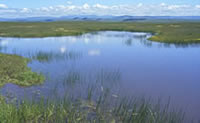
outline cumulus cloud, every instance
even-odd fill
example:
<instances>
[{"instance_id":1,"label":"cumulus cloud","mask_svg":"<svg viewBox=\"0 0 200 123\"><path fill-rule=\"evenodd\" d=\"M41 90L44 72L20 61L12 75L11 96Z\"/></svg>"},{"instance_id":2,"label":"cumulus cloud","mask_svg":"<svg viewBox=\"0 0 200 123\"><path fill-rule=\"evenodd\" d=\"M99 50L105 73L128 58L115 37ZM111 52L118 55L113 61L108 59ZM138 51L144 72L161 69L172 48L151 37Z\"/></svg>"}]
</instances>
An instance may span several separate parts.
<instances>
[{"instance_id":1,"label":"cumulus cloud","mask_svg":"<svg viewBox=\"0 0 200 123\"><path fill-rule=\"evenodd\" d=\"M45 7L43 7L42 6L41 11L47 12L50 11L49 8Z\"/></svg>"},{"instance_id":2,"label":"cumulus cloud","mask_svg":"<svg viewBox=\"0 0 200 123\"><path fill-rule=\"evenodd\" d=\"M3 9L8 8L7 5L3 4L0 4L0 9Z\"/></svg>"},{"instance_id":3,"label":"cumulus cloud","mask_svg":"<svg viewBox=\"0 0 200 123\"><path fill-rule=\"evenodd\" d=\"M72 4L72 2L71 1L67 1L67 4Z\"/></svg>"},{"instance_id":4,"label":"cumulus cloud","mask_svg":"<svg viewBox=\"0 0 200 123\"><path fill-rule=\"evenodd\" d=\"M31 12L31 10L27 8L23 8L23 10L22 8L20 12L23 13L27 13Z\"/></svg>"},{"instance_id":5,"label":"cumulus cloud","mask_svg":"<svg viewBox=\"0 0 200 123\"><path fill-rule=\"evenodd\" d=\"M144 4L140 3L136 6L138 7L142 7L143 5Z\"/></svg>"},{"instance_id":6,"label":"cumulus cloud","mask_svg":"<svg viewBox=\"0 0 200 123\"><path fill-rule=\"evenodd\" d=\"M198 5L194 6L198 9L200 9L200 5Z\"/></svg>"},{"instance_id":7,"label":"cumulus cloud","mask_svg":"<svg viewBox=\"0 0 200 123\"><path fill-rule=\"evenodd\" d=\"M4 4L0 4L0 17L23 17L44 16L57 16L78 15L119 15L117 16L122 15L143 16L195 16L200 16L200 5L186 5L182 4L172 5L164 3L156 4L145 4L141 3L133 5L125 5L127 4L121 5L111 5L95 4L91 5L87 3L86 3L82 5L73 5L72 2L68 1L65 5L60 5L52 6L37 8L10 8Z\"/></svg>"},{"instance_id":8,"label":"cumulus cloud","mask_svg":"<svg viewBox=\"0 0 200 123\"><path fill-rule=\"evenodd\" d=\"M86 2L83 6L84 9L89 9L90 7Z\"/></svg>"},{"instance_id":9,"label":"cumulus cloud","mask_svg":"<svg viewBox=\"0 0 200 123\"><path fill-rule=\"evenodd\" d=\"M94 4L96 5L93 5L93 8L105 9L109 9L109 7L105 5L98 4Z\"/></svg>"},{"instance_id":10,"label":"cumulus cloud","mask_svg":"<svg viewBox=\"0 0 200 123\"><path fill-rule=\"evenodd\" d=\"M179 9L186 9L191 7L188 5L169 5L166 7L170 10Z\"/></svg>"},{"instance_id":11,"label":"cumulus cloud","mask_svg":"<svg viewBox=\"0 0 200 123\"><path fill-rule=\"evenodd\" d=\"M167 5L165 3L161 3L160 6L164 6L163 7Z\"/></svg>"}]
</instances>

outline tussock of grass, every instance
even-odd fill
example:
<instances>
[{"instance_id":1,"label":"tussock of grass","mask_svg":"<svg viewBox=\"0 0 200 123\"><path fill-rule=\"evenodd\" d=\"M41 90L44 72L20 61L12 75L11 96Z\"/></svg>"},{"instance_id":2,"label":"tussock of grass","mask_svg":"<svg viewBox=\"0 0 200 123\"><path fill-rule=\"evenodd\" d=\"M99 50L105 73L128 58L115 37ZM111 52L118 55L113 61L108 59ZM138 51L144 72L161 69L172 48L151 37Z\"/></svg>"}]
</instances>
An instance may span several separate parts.
<instances>
[{"instance_id":1,"label":"tussock of grass","mask_svg":"<svg viewBox=\"0 0 200 123\"><path fill-rule=\"evenodd\" d=\"M31 71L31 69L27 67L29 60L20 56L15 55L11 55L3 54L0 53L0 86L2 86L6 84L7 83L11 83L16 84L22 86L29 86L37 84L41 84L44 80L44 76L41 76L43 75Z\"/></svg>"},{"instance_id":2,"label":"tussock of grass","mask_svg":"<svg viewBox=\"0 0 200 123\"><path fill-rule=\"evenodd\" d=\"M151 105L149 101L145 100L134 99L134 100L126 98L120 99L116 99L111 101L108 93L102 93L96 101L91 97L86 99L76 99L66 97L64 98L52 98L54 100L41 98L42 99L33 99L32 101L28 100L18 101L13 101L7 102L5 97L0 97L0 108L1 106L0 115L0 121L7 123L28 123L32 122L35 123L39 122L46 123L54 123L52 122L59 123L86 123L90 122L95 123L151 123L183 123L184 119L184 113L176 111L170 111L168 104L161 108L161 105L157 104L158 105ZM88 93L93 93L92 91Z\"/></svg>"},{"instance_id":3,"label":"tussock of grass","mask_svg":"<svg viewBox=\"0 0 200 123\"><path fill-rule=\"evenodd\" d=\"M96 31L105 31L109 30L116 31L121 31L142 32L150 32L156 34L156 35L148 39L154 41L170 43L198 43L200 42L199 37L200 39L200 22L166 22L167 23L161 22L108 22L90 22L86 21L76 22L78 21L72 22L68 21L66 22L33 22L29 23L19 22L0 22L0 36L7 37L43 37L58 36L79 35L85 33Z\"/></svg>"}]
</instances>

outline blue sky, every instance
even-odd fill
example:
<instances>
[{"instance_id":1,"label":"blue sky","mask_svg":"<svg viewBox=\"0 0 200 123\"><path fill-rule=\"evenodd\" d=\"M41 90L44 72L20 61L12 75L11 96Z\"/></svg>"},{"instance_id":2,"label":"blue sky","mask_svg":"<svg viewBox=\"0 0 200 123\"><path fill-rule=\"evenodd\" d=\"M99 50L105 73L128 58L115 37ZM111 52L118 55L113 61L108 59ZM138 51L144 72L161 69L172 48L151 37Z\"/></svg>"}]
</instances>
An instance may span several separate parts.
<instances>
[{"instance_id":1,"label":"blue sky","mask_svg":"<svg viewBox=\"0 0 200 123\"><path fill-rule=\"evenodd\" d=\"M30 8L34 8L47 6L64 5L65 5L70 2L76 5L81 5L86 3L89 4L97 4L97 3L105 5L111 5L128 4L137 4L141 3L146 4L156 4L163 3L163 2L167 4L188 4L192 5L196 4L200 4L200 0L164 0L166 1L162 0L74 0L70 1L64 0L1 0L1 2L0 3L5 4L10 7L17 8L25 8L23 7Z\"/></svg>"},{"instance_id":2,"label":"blue sky","mask_svg":"<svg viewBox=\"0 0 200 123\"><path fill-rule=\"evenodd\" d=\"M101 15L122 15L149 16L170 16L168 15L175 16L200 16L200 0L169 0L165 1L161 0L142 0L144 1L138 0L75 0L71 1L67 0L0 0L0 17L18 17L41 16L53 16L76 15L82 15L86 14Z\"/></svg>"}]
</instances>

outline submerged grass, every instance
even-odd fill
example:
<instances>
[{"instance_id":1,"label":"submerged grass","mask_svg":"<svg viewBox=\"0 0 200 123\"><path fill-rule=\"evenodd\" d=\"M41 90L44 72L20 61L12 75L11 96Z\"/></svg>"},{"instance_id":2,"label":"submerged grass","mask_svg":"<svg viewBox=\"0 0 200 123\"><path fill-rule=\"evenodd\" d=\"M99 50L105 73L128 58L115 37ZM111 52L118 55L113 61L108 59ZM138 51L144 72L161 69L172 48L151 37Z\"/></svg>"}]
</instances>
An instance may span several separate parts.
<instances>
[{"instance_id":1,"label":"submerged grass","mask_svg":"<svg viewBox=\"0 0 200 123\"><path fill-rule=\"evenodd\" d=\"M54 61L52 60L60 60L64 59L73 60L79 59L81 57L81 53L71 52L64 53L60 54L61 53L46 52L42 52L40 51L34 54L31 54L30 52L29 57L29 58L33 60L36 60L42 63Z\"/></svg>"},{"instance_id":2,"label":"submerged grass","mask_svg":"<svg viewBox=\"0 0 200 123\"><path fill-rule=\"evenodd\" d=\"M7 83L11 83L16 84L22 86L29 86L37 84L41 84L44 80L44 76L41 76L43 75L31 71L31 70L27 65L29 61L29 59L21 57L21 56L14 55L2 54L0 52L0 86L2 86L6 84Z\"/></svg>"},{"instance_id":3,"label":"submerged grass","mask_svg":"<svg viewBox=\"0 0 200 123\"><path fill-rule=\"evenodd\" d=\"M0 36L3 37L40 37L59 36L78 35L90 32L99 31L113 30L114 31L121 31L142 32L150 32L156 34L148 39L151 39L149 40L169 43L199 43L200 41L200 22L183 22L179 21L167 22L166 23L162 22L99 22L91 21L93 22L83 21L75 21L69 22L71 21L68 21L64 22L0 22Z\"/></svg>"},{"instance_id":4,"label":"submerged grass","mask_svg":"<svg viewBox=\"0 0 200 123\"><path fill-rule=\"evenodd\" d=\"M96 100L92 98L93 91L89 91L89 97L85 99L74 99L73 97L69 98L68 97L60 98L59 97L49 98L44 99L44 98L28 100L14 101L7 102L5 97L0 97L0 108L1 106L0 115L0 121L3 123L31 123L29 122L35 123L39 122L46 123L86 123L90 122L95 123L184 123L184 112L173 111L169 110L169 106L168 104L163 108L158 105L151 105L148 100L138 99L125 98L119 99L111 99L108 91L100 95Z\"/></svg>"},{"instance_id":5,"label":"submerged grass","mask_svg":"<svg viewBox=\"0 0 200 123\"><path fill-rule=\"evenodd\" d=\"M85 83L82 81L89 81L81 76L78 72L69 72L64 81L63 79L64 84L62 83L56 83L58 84L51 92L48 96L43 96L42 94L36 95L38 96L32 95L33 96L28 95L18 99L11 94L0 96L0 123L90 123L88 122L95 123L183 123L185 119L184 113L177 110L171 110L173 109L168 102L163 104L158 101L157 105L151 101L144 98L140 98L124 97L117 94L108 86L105 83L111 82L111 85L119 79L120 79L120 71L118 70L109 72L107 71L101 70L95 78L97 82L93 84L89 83ZM67 87L71 88L76 84L80 84L83 90L80 92L82 96L76 96L78 92L74 94L69 92ZM60 86L64 87L64 91L60 91ZM81 85L85 85L84 87Z\"/></svg>"}]
</instances>

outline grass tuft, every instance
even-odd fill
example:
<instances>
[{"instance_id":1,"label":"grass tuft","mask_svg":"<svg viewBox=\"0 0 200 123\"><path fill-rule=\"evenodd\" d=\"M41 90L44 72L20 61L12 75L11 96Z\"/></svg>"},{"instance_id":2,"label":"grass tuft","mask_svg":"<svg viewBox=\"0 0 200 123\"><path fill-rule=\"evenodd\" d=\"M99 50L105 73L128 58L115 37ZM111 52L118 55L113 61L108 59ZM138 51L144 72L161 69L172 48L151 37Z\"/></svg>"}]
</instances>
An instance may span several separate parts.
<instances>
[{"instance_id":1,"label":"grass tuft","mask_svg":"<svg viewBox=\"0 0 200 123\"><path fill-rule=\"evenodd\" d=\"M37 84L41 84L44 80L45 79L43 75L41 74L35 73L37 72L32 72L31 70L27 65L29 61L29 59L21 57L21 56L14 55L2 54L0 52L0 86L2 86L6 84L7 83L11 83L16 84L22 86L29 86Z\"/></svg>"}]
</instances>

